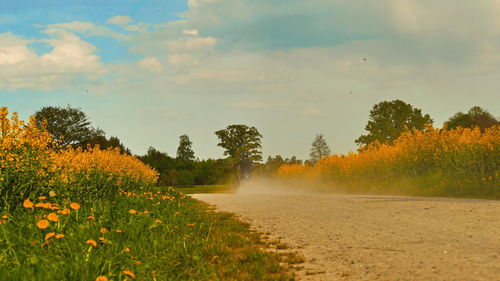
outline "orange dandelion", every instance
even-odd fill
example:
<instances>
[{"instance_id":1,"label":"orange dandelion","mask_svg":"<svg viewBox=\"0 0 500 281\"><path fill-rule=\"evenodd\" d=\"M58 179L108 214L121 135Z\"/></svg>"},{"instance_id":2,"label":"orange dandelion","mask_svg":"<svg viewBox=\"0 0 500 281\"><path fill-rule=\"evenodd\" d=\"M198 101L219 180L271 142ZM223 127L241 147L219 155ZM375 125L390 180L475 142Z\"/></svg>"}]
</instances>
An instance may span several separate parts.
<instances>
[{"instance_id":1,"label":"orange dandelion","mask_svg":"<svg viewBox=\"0 0 500 281\"><path fill-rule=\"evenodd\" d=\"M66 208L62 210L61 213L61 214L66 215L70 213L70 209Z\"/></svg>"},{"instance_id":2,"label":"orange dandelion","mask_svg":"<svg viewBox=\"0 0 500 281\"><path fill-rule=\"evenodd\" d=\"M136 210L132 209L130 209L129 212L131 214L135 214L138 212Z\"/></svg>"},{"instance_id":3,"label":"orange dandelion","mask_svg":"<svg viewBox=\"0 0 500 281\"><path fill-rule=\"evenodd\" d=\"M149 214L151 212L149 211L145 210L147 211L143 211L143 214Z\"/></svg>"},{"instance_id":4,"label":"orange dandelion","mask_svg":"<svg viewBox=\"0 0 500 281\"><path fill-rule=\"evenodd\" d=\"M103 237L99 237L99 240L103 242L106 242L107 240L107 239Z\"/></svg>"},{"instance_id":5,"label":"orange dandelion","mask_svg":"<svg viewBox=\"0 0 500 281\"><path fill-rule=\"evenodd\" d=\"M194 227L196 225L194 224L187 224L188 227Z\"/></svg>"},{"instance_id":6,"label":"orange dandelion","mask_svg":"<svg viewBox=\"0 0 500 281\"><path fill-rule=\"evenodd\" d=\"M154 221L157 223L162 223L162 221L158 219Z\"/></svg>"},{"instance_id":7,"label":"orange dandelion","mask_svg":"<svg viewBox=\"0 0 500 281\"><path fill-rule=\"evenodd\" d=\"M108 232L109 231L105 228L101 228L100 230L101 234L102 232L103 234Z\"/></svg>"},{"instance_id":8,"label":"orange dandelion","mask_svg":"<svg viewBox=\"0 0 500 281\"><path fill-rule=\"evenodd\" d=\"M3 219L7 219L8 217L8 215L3 215L2 217Z\"/></svg>"},{"instance_id":9,"label":"orange dandelion","mask_svg":"<svg viewBox=\"0 0 500 281\"><path fill-rule=\"evenodd\" d=\"M24 200L23 205L23 207L29 209L34 207L33 201L32 203L29 199L25 199L27 200Z\"/></svg>"},{"instance_id":10,"label":"orange dandelion","mask_svg":"<svg viewBox=\"0 0 500 281\"><path fill-rule=\"evenodd\" d=\"M135 278L136 276L132 271L128 270L124 270L123 272L124 274L129 276L130 277Z\"/></svg>"},{"instance_id":11,"label":"orange dandelion","mask_svg":"<svg viewBox=\"0 0 500 281\"><path fill-rule=\"evenodd\" d=\"M128 247L124 249L124 252L128 253L131 252L130 247L129 249Z\"/></svg>"},{"instance_id":12,"label":"orange dandelion","mask_svg":"<svg viewBox=\"0 0 500 281\"><path fill-rule=\"evenodd\" d=\"M34 206L38 208L42 208L46 205L43 203L38 203Z\"/></svg>"},{"instance_id":13,"label":"orange dandelion","mask_svg":"<svg viewBox=\"0 0 500 281\"><path fill-rule=\"evenodd\" d=\"M52 204L48 202L43 204L43 208L47 209L51 209L52 208Z\"/></svg>"},{"instance_id":14,"label":"orange dandelion","mask_svg":"<svg viewBox=\"0 0 500 281\"><path fill-rule=\"evenodd\" d=\"M54 232L50 232L45 235L45 240L51 239L50 238L55 236L56 234Z\"/></svg>"},{"instance_id":15,"label":"orange dandelion","mask_svg":"<svg viewBox=\"0 0 500 281\"><path fill-rule=\"evenodd\" d=\"M86 241L86 243L91 245L95 247L97 246L97 242L94 240L90 239Z\"/></svg>"},{"instance_id":16,"label":"orange dandelion","mask_svg":"<svg viewBox=\"0 0 500 281\"><path fill-rule=\"evenodd\" d=\"M88 216L87 219L90 220L94 220L94 216Z\"/></svg>"},{"instance_id":17,"label":"orange dandelion","mask_svg":"<svg viewBox=\"0 0 500 281\"><path fill-rule=\"evenodd\" d=\"M45 196L41 196L37 198L40 200L44 200L48 198Z\"/></svg>"},{"instance_id":18,"label":"orange dandelion","mask_svg":"<svg viewBox=\"0 0 500 281\"><path fill-rule=\"evenodd\" d=\"M56 222L58 221L58 217L56 213L50 213L47 217L47 219L51 221Z\"/></svg>"},{"instance_id":19,"label":"orange dandelion","mask_svg":"<svg viewBox=\"0 0 500 281\"><path fill-rule=\"evenodd\" d=\"M115 232L120 233L124 232L123 231L119 229L116 229Z\"/></svg>"},{"instance_id":20,"label":"orange dandelion","mask_svg":"<svg viewBox=\"0 0 500 281\"><path fill-rule=\"evenodd\" d=\"M97 281L108 281L108 278L105 276L99 276L94 280Z\"/></svg>"},{"instance_id":21,"label":"orange dandelion","mask_svg":"<svg viewBox=\"0 0 500 281\"><path fill-rule=\"evenodd\" d=\"M80 209L80 204L79 204L75 202L74 202L70 204L70 208L76 210Z\"/></svg>"},{"instance_id":22,"label":"orange dandelion","mask_svg":"<svg viewBox=\"0 0 500 281\"><path fill-rule=\"evenodd\" d=\"M44 219L42 220L41 220L36 224L38 228L43 229L47 228L49 225L49 221Z\"/></svg>"},{"instance_id":23,"label":"orange dandelion","mask_svg":"<svg viewBox=\"0 0 500 281\"><path fill-rule=\"evenodd\" d=\"M137 265L139 265L143 263L139 261L138 261L133 262Z\"/></svg>"},{"instance_id":24,"label":"orange dandelion","mask_svg":"<svg viewBox=\"0 0 500 281\"><path fill-rule=\"evenodd\" d=\"M58 239L65 237L65 235L63 234L58 234L54 237Z\"/></svg>"}]
</instances>

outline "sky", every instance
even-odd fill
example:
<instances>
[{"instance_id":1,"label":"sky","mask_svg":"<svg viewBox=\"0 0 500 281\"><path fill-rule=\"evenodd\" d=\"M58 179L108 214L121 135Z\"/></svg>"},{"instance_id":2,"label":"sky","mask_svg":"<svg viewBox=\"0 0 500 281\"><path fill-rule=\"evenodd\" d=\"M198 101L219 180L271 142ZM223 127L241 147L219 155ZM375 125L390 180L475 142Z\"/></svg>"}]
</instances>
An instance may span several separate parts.
<instances>
[{"instance_id":1,"label":"sky","mask_svg":"<svg viewBox=\"0 0 500 281\"><path fill-rule=\"evenodd\" d=\"M81 108L95 125L111 136L116 136L136 154L144 154L150 146L175 156L180 134L187 134L193 142L193 151L200 159L224 157L214 132L231 124L244 124L255 127L262 133L264 158L269 155L296 156L306 160L315 134L323 134L334 154L356 151L355 139L362 135L373 105L382 101L400 99L420 109L434 119L434 125L439 126L452 115L478 105L500 117L500 0L376 0L188 0L30 0L16 1L0 0L0 106L7 106L25 119L44 106L72 106Z\"/></svg>"}]
</instances>

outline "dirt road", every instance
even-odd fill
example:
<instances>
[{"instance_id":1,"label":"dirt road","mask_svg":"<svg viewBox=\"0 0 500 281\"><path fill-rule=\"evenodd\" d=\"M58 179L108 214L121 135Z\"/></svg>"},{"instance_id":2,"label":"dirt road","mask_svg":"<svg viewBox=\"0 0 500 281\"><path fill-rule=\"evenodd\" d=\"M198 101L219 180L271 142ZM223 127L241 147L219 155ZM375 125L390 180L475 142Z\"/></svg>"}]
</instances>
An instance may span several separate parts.
<instances>
[{"instance_id":1,"label":"dirt road","mask_svg":"<svg viewBox=\"0 0 500 281\"><path fill-rule=\"evenodd\" d=\"M271 232L273 238L279 238L303 254L307 260L303 268L298 274L301 280L500 280L500 201L404 197L382 196L360 196L321 194L198 194L192 196L214 205L221 210L237 213L245 221L250 222L254 229L263 232Z\"/></svg>"}]
</instances>

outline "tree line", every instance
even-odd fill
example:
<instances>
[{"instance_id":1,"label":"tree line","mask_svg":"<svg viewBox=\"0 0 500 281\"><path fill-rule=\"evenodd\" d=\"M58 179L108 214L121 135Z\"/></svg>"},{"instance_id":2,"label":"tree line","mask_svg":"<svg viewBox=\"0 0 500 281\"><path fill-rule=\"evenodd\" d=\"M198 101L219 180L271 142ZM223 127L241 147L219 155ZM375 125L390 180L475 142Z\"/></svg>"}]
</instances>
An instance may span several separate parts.
<instances>
[{"instance_id":1,"label":"tree line","mask_svg":"<svg viewBox=\"0 0 500 281\"><path fill-rule=\"evenodd\" d=\"M322 134L317 134L312 142L310 150L310 159L303 161L294 156L285 159L281 155L269 156L263 163L262 152L262 135L255 127L239 124L233 124L215 132L219 140L218 146L224 149L223 154L226 158L201 160L195 156L189 136L185 134L179 137L179 144L175 158L150 146L145 155L135 155L142 161L158 171L160 175L158 185L183 186L222 184L233 181L236 173L236 166L244 152L255 164L254 172L261 175L272 175L280 167L285 164L301 164L312 165L321 159L332 154L331 150ZM47 129L60 144L84 149L88 147L98 145L103 149L118 147L123 153L132 154L116 136L107 138L103 130L92 125L87 115L79 108L68 106L64 108L60 107L48 106L41 109L34 114L37 124ZM423 114L422 110L400 100L379 102L370 110L369 119L365 128L367 134L362 135L354 141L361 149L373 143L392 143L406 130L423 130L427 126L432 126L434 120L427 114ZM486 110L478 106L473 106L467 113L459 112L450 117L444 124L442 129L453 129L459 127L470 128L477 127L481 130L500 124L500 119L495 117Z\"/></svg>"}]
</instances>

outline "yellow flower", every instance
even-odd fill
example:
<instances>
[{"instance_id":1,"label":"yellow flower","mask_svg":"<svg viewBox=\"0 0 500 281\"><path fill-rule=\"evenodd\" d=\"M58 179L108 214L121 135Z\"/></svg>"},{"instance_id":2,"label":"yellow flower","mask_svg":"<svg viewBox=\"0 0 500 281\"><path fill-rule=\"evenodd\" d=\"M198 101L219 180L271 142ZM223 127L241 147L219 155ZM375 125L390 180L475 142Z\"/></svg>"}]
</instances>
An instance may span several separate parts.
<instances>
[{"instance_id":1,"label":"yellow flower","mask_svg":"<svg viewBox=\"0 0 500 281\"><path fill-rule=\"evenodd\" d=\"M50 213L47 217L47 219L51 221L56 222L58 221L58 217L56 213Z\"/></svg>"},{"instance_id":2,"label":"yellow flower","mask_svg":"<svg viewBox=\"0 0 500 281\"><path fill-rule=\"evenodd\" d=\"M45 240L47 240L56 235L54 232L50 232L45 235Z\"/></svg>"},{"instance_id":3,"label":"yellow flower","mask_svg":"<svg viewBox=\"0 0 500 281\"><path fill-rule=\"evenodd\" d=\"M86 243L91 245L95 247L97 246L97 242L94 240L90 239L86 241Z\"/></svg>"},{"instance_id":4,"label":"yellow flower","mask_svg":"<svg viewBox=\"0 0 500 281\"><path fill-rule=\"evenodd\" d=\"M29 199L25 199L27 200L24 200L23 205L24 208L30 209L31 207L31 210L34 206L33 201L32 203Z\"/></svg>"},{"instance_id":5,"label":"yellow flower","mask_svg":"<svg viewBox=\"0 0 500 281\"><path fill-rule=\"evenodd\" d=\"M136 276L132 271L128 270L124 270L123 272L124 274L130 276L128 277L136 278Z\"/></svg>"},{"instance_id":6,"label":"yellow flower","mask_svg":"<svg viewBox=\"0 0 500 281\"><path fill-rule=\"evenodd\" d=\"M56 195L57 194L53 191L50 191L49 194L50 197L55 197Z\"/></svg>"},{"instance_id":7,"label":"yellow flower","mask_svg":"<svg viewBox=\"0 0 500 281\"><path fill-rule=\"evenodd\" d=\"M42 220L41 220L36 224L38 228L43 229L47 228L49 225L49 221L44 219Z\"/></svg>"},{"instance_id":8,"label":"yellow flower","mask_svg":"<svg viewBox=\"0 0 500 281\"><path fill-rule=\"evenodd\" d=\"M129 212L131 214L135 214L138 212L136 210L132 209L130 209Z\"/></svg>"},{"instance_id":9,"label":"yellow flower","mask_svg":"<svg viewBox=\"0 0 500 281\"><path fill-rule=\"evenodd\" d=\"M80 204L79 204L75 202L74 202L70 204L70 208L76 210L80 209Z\"/></svg>"},{"instance_id":10,"label":"yellow flower","mask_svg":"<svg viewBox=\"0 0 500 281\"><path fill-rule=\"evenodd\" d=\"M105 276L99 276L94 280L97 281L108 281L108 278Z\"/></svg>"},{"instance_id":11,"label":"yellow flower","mask_svg":"<svg viewBox=\"0 0 500 281\"><path fill-rule=\"evenodd\" d=\"M63 234L58 234L54 237L58 239L65 237L65 235Z\"/></svg>"},{"instance_id":12,"label":"yellow flower","mask_svg":"<svg viewBox=\"0 0 500 281\"><path fill-rule=\"evenodd\" d=\"M108 232L109 231L105 228L101 228L100 230L101 234L102 232L103 234Z\"/></svg>"}]
</instances>

